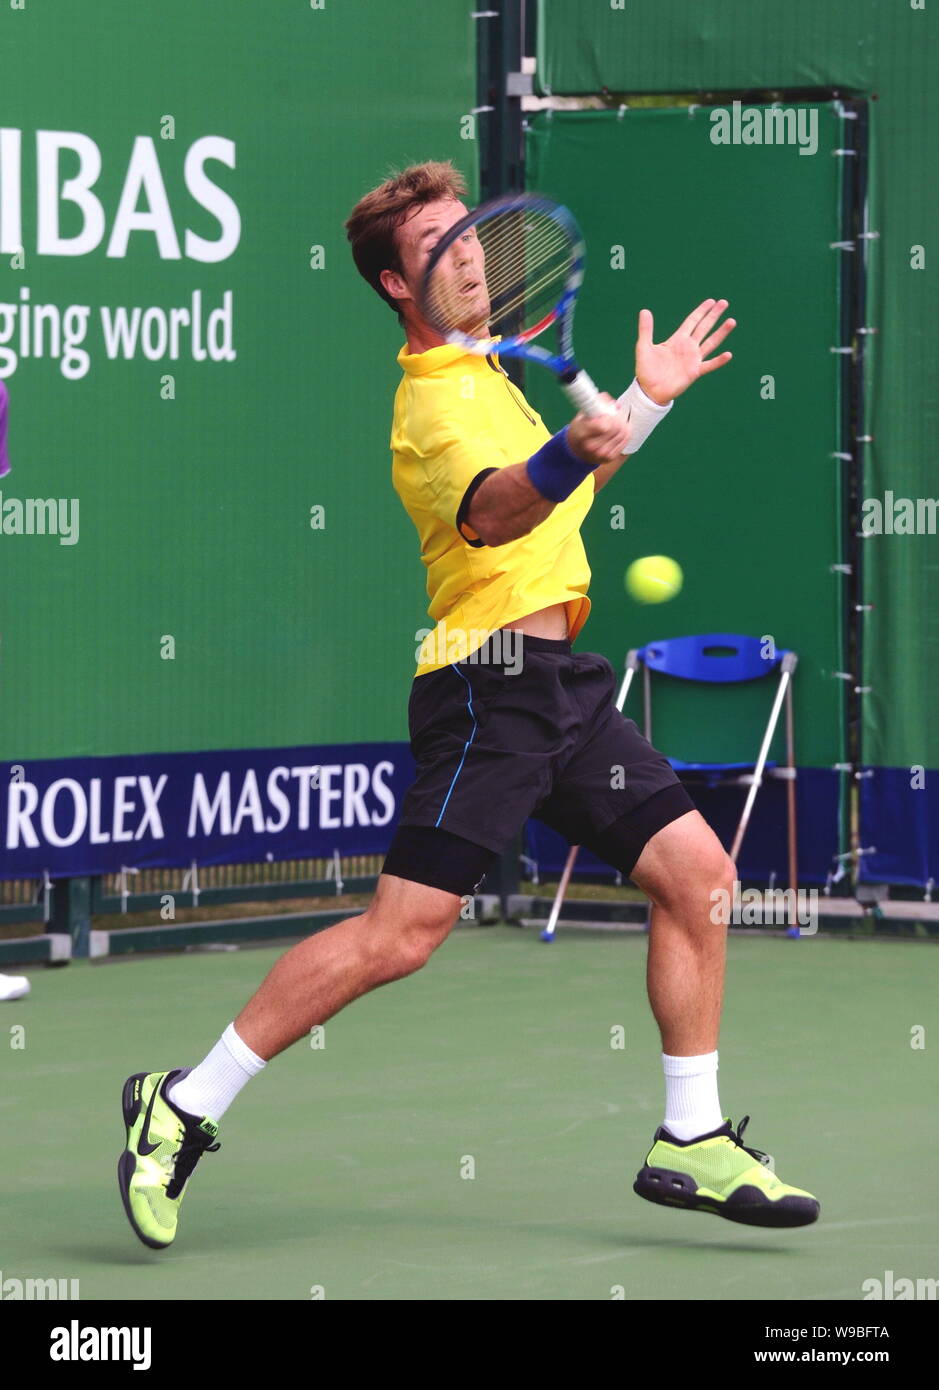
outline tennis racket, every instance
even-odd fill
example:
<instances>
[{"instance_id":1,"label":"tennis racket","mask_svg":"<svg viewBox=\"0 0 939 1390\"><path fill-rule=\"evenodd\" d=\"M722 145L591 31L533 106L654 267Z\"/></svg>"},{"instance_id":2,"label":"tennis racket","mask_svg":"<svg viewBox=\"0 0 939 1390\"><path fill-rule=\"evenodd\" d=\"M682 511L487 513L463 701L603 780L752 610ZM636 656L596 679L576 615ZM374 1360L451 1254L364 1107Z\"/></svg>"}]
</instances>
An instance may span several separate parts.
<instances>
[{"instance_id":1,"label":"tennis racket","mask_svg":"<svg viewBox=\"0 0 939 1390\"><path fill-rule=\"evenodd\" d=\"M480 356L492 353L534 361L554 372L575 408L591 416L616 409L602 400L594 382L577 363L573 351L573 316L584 272L585 244L576 220L567 208L538 194L510 194L484 203L448 230L433 249L422 282L422 307L426 318L446 340ZM557 324L557 352L535 342L552 324Z\"/></svg>"}]
</instances>

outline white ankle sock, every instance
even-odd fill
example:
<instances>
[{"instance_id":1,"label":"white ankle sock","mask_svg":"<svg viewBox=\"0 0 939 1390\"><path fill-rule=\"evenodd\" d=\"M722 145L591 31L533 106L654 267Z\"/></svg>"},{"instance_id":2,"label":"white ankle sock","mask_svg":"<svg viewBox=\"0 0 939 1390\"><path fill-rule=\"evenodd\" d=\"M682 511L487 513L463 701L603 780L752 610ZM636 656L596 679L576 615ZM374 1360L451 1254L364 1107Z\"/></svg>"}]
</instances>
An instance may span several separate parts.
<instances>
[{"instance_id":1,"label":"white ankle sock","mask_svg":"<svg viewBox=\"0 0 939 1390\"><path fill-rule=\"evenodd\" d=\"M266 1066L266 1062L255 1054L238 1035L232 1022L206 1058L185 1077L171 1086L167 1096L176 1106L187 1113L219 1121L245 1084Z\"/></svg>"},{"instance_id":2,"label":"white ankle sock","mask_svg":"<svg viewBox=\"0 0 939 1390\"><path fill-rule=\"evenodd\" d=\"M717 1083L718 1051L695 1056L673 1056L662 1054L666 1086L665 1126L677 1139L688 1141L721 1127L724 1122L719 1103Z\"/></svg>"}]
</instances>

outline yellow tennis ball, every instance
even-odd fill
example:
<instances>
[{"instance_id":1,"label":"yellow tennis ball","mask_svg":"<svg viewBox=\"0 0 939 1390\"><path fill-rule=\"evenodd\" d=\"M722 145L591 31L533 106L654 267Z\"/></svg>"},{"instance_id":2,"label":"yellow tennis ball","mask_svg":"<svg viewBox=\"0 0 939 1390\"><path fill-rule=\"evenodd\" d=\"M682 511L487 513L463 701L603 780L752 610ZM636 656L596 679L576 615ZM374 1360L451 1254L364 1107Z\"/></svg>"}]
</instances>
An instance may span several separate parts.
<instances>
[{"instance_id":1,"label":"yellow tennis ball","mask_svg":"<svg viewBox=\"0 0 939 1390\"><path fill-rule=\"evenodd\" d=\"M682 589L683 573L678 563L667 555L653 555L634 560L625 573L625 586L630 595L638 602L646 604L661 603L674 597Z\"/></svg>"}]
</instances>

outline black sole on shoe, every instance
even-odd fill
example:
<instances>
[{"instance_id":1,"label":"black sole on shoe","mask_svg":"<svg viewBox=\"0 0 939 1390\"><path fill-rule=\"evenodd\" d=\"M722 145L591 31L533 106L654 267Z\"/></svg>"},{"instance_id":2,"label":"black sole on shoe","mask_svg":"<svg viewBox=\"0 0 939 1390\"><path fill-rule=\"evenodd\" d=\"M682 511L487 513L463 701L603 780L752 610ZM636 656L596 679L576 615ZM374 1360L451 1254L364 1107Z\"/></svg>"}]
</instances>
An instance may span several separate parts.
<instances>
[{"instance_id":1,"label":"black sole on shoe","mask_svg":"<svg viewBox=\"0 0 939 1390\"><path fill-rule=\"evenodd\" d=\"M646 1166L639 1173L633 1187L634 1193L655 1204L711 1214L742 1224L767 1228L792 1228L813 1224L819 1217L819 1204L811 1198L785 1197L774 1203L764 1202L748 1203L744 1201L716 1203L711 1199L698 1196L694 1182L688 1174Z\"/></svg>"},{"instance_id":2,"label":"black sole on shoe","mask_svg":"<svg viewBox=\"0 0 939 1390\"><path fill-rule=\"evenodd\" d=\"M125 1148L118 1162L118 1183L124 1209L132 1229L140 1241L150 1249L163 1250L168 1247L149 1238L139 1229L134 1219L129 1199L129 1186L136 1169L136 1157L129 1148ZM126 1143L130 1143L130 1131L140 1113L140 1101L134 1099L134 1082L144 1082L147 1074L141 1073L132 1076L125 1082L122 1093L122 1111L127 1133Z\"/></svg>"},{"instance_id":3,"label":"black sole on shoe","mask_svg":"<svg viewBox=\"0 0 939 1390\"><path fill-rule=\"evenodd\" d=\"M147 1074L140 1073L130 1076L124 1084L122 1095L122 1109L125 1126L129 1132L139 1115L140 1109L140 1099L134 1099L134 1083L138 1082L142 1084Z\"/></svg>"}]
</instances>

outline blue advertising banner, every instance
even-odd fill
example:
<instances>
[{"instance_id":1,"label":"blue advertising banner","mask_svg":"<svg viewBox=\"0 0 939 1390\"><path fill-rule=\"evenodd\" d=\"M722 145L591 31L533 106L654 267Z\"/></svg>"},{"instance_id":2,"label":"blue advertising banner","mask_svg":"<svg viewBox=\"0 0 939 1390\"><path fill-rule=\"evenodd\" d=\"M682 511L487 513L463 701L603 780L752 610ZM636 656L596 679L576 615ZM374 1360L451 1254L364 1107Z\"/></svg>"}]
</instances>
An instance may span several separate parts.
<instances>
[{"instance_id":1,"label":"blue advertising banner","mask_svg":"<svg viewBox=\"0 0 939 1390\"><path fill-rule=\"evenodd\" d=\"M123 867L150 868L284 860L383 853L389 845L403 795L415 775L409 745L395 742L59 759L8 765L6 793L0 806L0 878L94 875L117 872Z\"/></svg>"},{"instance_id":2,"label":"blue advertising banner","mask_svg":"<svg viewBox=\"0 0 939 1390\"><path fill-rule=\"evenodd\" d=\"M934 888L939 879L939 770L914 765L909 767L874 767L865 769L860 785L860 834L862 853L859 863L859 878L864 882L875 882Z\"/></svg>"},{"instance_id":3,"label":"blue advertising banner","mask_svg":"<svg viewBox=\"0 0 939 1390\"><path fill-rule=\"evenodd\" d=\"M824 768L798 767L797 804L798 882L824 884L838 874L840 837L838 827L838 810L840 794L838 773ZM773 874L780 885L788 883L786 786L780 781L766 780L757 797L749 826L736 862L741 882L769 883ZM685 784L697 807L726 847L730 847L745 800L745 790L739 787L709 788L691 781ZM535 819L527 823L525 853L536 862L542 880L561 873L569 846L559 834ZM574 877L612 881L616 871L584 849L575 864Z\"/></svg>"}]
</instances>

